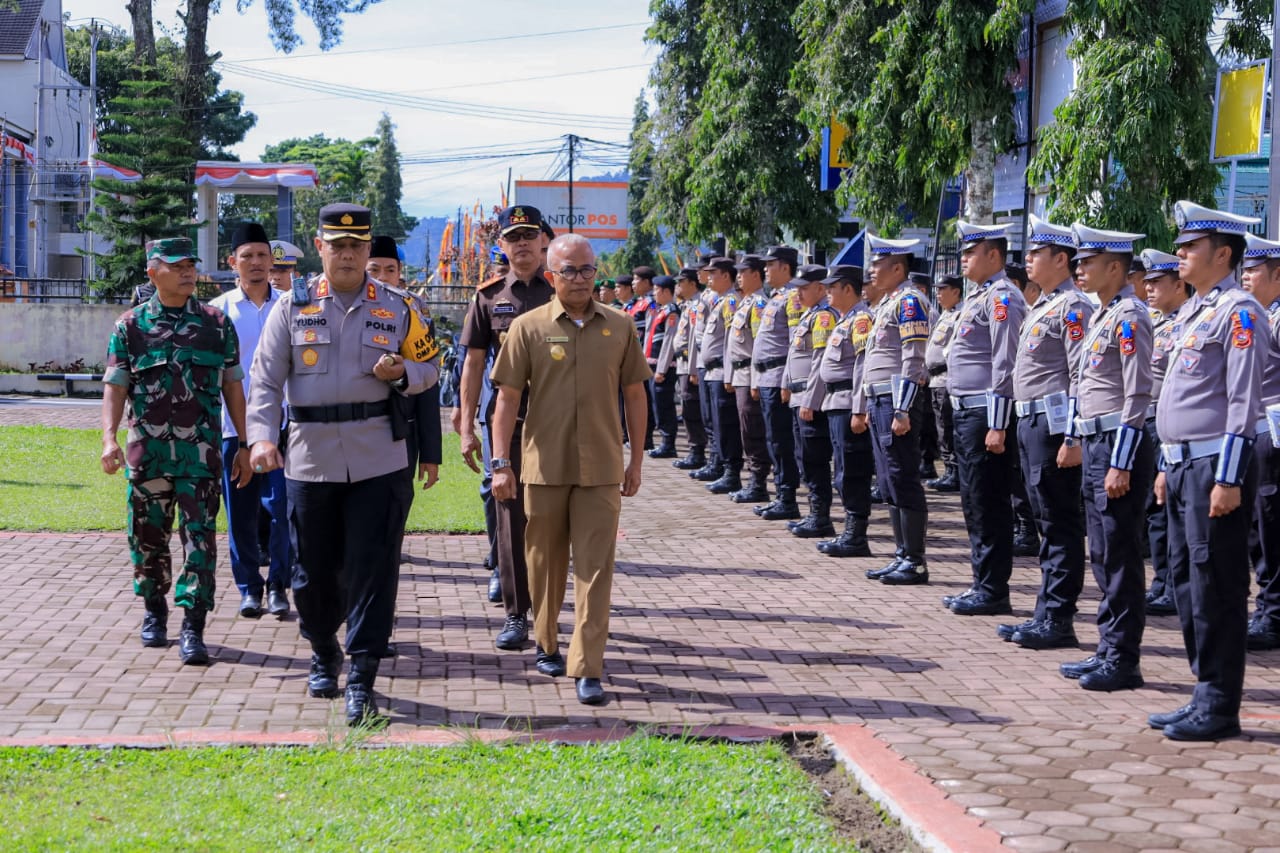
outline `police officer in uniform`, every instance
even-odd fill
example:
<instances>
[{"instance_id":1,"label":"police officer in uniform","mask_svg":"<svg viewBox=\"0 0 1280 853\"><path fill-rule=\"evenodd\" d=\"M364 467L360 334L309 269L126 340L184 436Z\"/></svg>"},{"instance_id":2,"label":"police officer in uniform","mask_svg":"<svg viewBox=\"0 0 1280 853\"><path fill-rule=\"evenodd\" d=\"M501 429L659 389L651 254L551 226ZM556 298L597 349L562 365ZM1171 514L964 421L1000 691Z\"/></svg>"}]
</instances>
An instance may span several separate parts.
<instances>
[{"instance_id":1,"label":"police officer in uniform","mask_svg":"<svg viewBox=\"0 0 1280 853\"><path fill-rule=\"evenodd\" d=\"M735 266L740 294L737 307L731 321L727 349L730 373L726 379L726 390L731 389L735 397L743 455L750 476L747 485L729 496L735 503L761 503L770 500L767 485L770 469L770 462L758 389L752 387L754 371L752 367L754 344L768 301L764 293L764 259L756 255L747 255Z\"/></svg>"},{"instance_id":2,"label":"police officer in uniform","mask_svg":"<svg viewBox=\"0 0 1280 853\"><path fill-rule=\"evenodd\" d=\"M627 310L636 326L637 339L643 344L650 319L656 310L656 304L652 295L653 279L656 273L650 266L640 266L633 269L631 277L634 297ZM643 447L647 451L654 449L655 417L648 417ZM650 413L654 412L653 389L651 383L645 383L646 402ZM623 422L624 439L626 439L625 418L622 412L622 403L620 399L620 416Z\"/></svg>"},{"instance_id":3,"label":"police officer in uniform","mask_svg":"<svg viewBox=\"0 0 1280 853\"><path fill-rule=\"evenodd\" d=\"M701 286L695 269L687 267L680 270L676 292L679 309L679 316L672 344L675 355L675 366L681 415L689 441L689 452L685 457L672 463L673 467L682 470L695 471L706 465L707 432L703 420L695 365L696 349L693 332L698 310L701 304Z\"/></svg>"},{"instance_id":4,"label":"police officer in uniform","mask_svg":"<svg viewBox=\"0 0 1280 853\"><path fill-rule=\"evenodd\" d=\"M1010 498L1015 467L1005 456L1013 442L1008 433L1013 413L1013 373L1020 330L1027 306L1018 289L1006 277L1007 227L956 222L961 245L961 263L964 276L977 285L962 309L947 360L948 385L954 412L954 437L964 515L970 542L974 584L961 595L943 597L944 604L959 615L995 615L1011 613L1007 587L1012 570L1013 512Z\"/></svg>"},{"instance_id":5,"label":"police officer in uniform","mask_svg":"<svg viewBox=\"0 0 1280 853\"><path fill-rule=\"evenodd\" d=\"M500 350L506 332L516 317L551 300L554 290L541 273L546 240L539 209L516 204L499 212L499 243L511 266L506 276L489 280L480 287L462 333L462 342L467 348L461 387L461 449L466 463L477 472L481 469L475 457L481 446L473 431L485 373ZM495 502L500 588L506 618L494 646L509 651L522 650L528 639L530 598L524 542L526 520L523 505L523 490L517 489L514 499ZM510 463L518 482L521 457L522 414L517 420L511 447ZM491 416L496 397L488 399L487 427L492 430Z\"/></svg>"},{"instance_id":6,"label":"police officer in uniform","mask_svg":"<svg viewBox=\"0 0 1280 853\"><path fill-rule=\"evenodd\" d=\"M692 334L690 346L691 372L690 383L696 382L703 425L707 433L709 452L706 464L701 468L690 472L690 477L698 481L711 482L719 480L724 473L724 463L720 456L719 445L710 386L706 379L707 370L702 342L707 324L713 309L721 296L709 286L712 272L710 265L716 256L703 256L700 260L696 275L704 289L699 293L693 313Z\"/></svg>"},{"instance_id":7,"label":"police officer in uniform","mask_svg":"<svg viewBox=\"0 0 1280 853\"><path fill-rule=\"evenodd\" d=\"M351 726L378 718L372 692L380 657L385 654L392 627L400 538L411 501L404 436L393 434L389 396L420 393L437 381L436 346L406 292L373 281L366 272L371 236L371 212L357 205L335 204L321 208L316 244L325 272L308 285L296 284L290 298L281 301L266 323L253 364L247 425L252 465L257 473L285 467L295 561L292 581L301 632L314 649L308 688L314 697L334 697L343 656L336 631L347 620L346 648L352 660L346 687L346 718ZM289 450L286 463L277 447L282 399L288 402Z\"/></svg>"},{"instance_id":8,"label":"police officer in uniform","mask_svg":"<svg viewBox=\"0 0 1280 853\"><path fill-rule=\"evenodd\" d=\"M827 419L821 414L826 389L821 377L820 364L830 336L839 318L828 302L824 282L828 270L818 265L804 265L789 285L797 290L804 311L792 333L791 344L782 377L785 400L792 409L794 437L802 477L809 491L807 516L803 520L788 522L788 529L799 538L834 537L835 532L830 515L832 496L832 448Z\"/></svg>"},{"instance_id":9,"label":"police officer in uniform","mask_svg":"<svg viewBox=\"0 0 1280 853\"><path fill-rule=\"evenodd\" d=\"M930 311L926 298L908 278L911 259L921 242L917 240L890 240L867 233L866 244L872 258L871 277L877 293L885 294L874 308L873 331L866 348L861 384L853 393L851 429L858 434L870 428L877 482L889 511L895 546L894 558L881 569L869 571L867 576L892 586L928 583L925 545L928 511L920 475L921 457L922 409L915 403L926 382L925 355L930 333Z\"/></svg>"},{"instance_id":10,"label":"police officer in uniform","mask_svg":"<svg viewBox=\"0 0 1280 853\"><path fill-rule=\"evenodd\" d=\"M776 497L772 503L752 510L764 520L795 520L801 517L795 497L800 477L790 408L783 399L782 375L790 345L791 329L800 316L789 309L795 303L796 292L787 285L795 277L798 255L796 249L786 246L773 246L764 253L766 283L774 293L762 312L752 351L752 389L758 393L765 433L765 441L774 475Z\"/></svg>"},{"instance_id":11,"label":"police officer in uniform","mask_svg":"<svg viewBox=\"0 0 1280 853\"><path fill-rule=\"evenodd\" d=\"M1262 393L1266 424L1260 422L1255 447L1258 469L1258 485L1254 513L1258 545L1252 554L1257 571L1258 592L1255 611L1248 624L1248 649L1259 651L1280 648L1280 243L1261 239L1249 233L1242 278L1243 287L1267 309L1271 340L1262 380Z\"/></svg>"},{"instance_id":12,"label":"police officer in uniform","mask_svg":"<svg viewBox=\"0 0 1280 853\"><path fill-rule=\"evenodd\" d=\"M291 242L280 240L273 240L269 243L273 260L271 269L268 275L268 282L274 290L287 292L291 289L298 262L302 255L302 251Z\"/></svg>"},{"instance_id":13,"label":"police officer in uniform","mask_svg":"<svg viewBox=\"0 0 1280 853\"><path fill-rule=\"evenodd\" d=\"M1152 325L1146 302L1137 298L1127 278L1133 252L1132 243L1145 235L1092 229L1077 222L1072 226L1081 287L1101 302L1085 336L1077 388L1077 417L1070 435L1083 437L1083 491L1093 574L1102 594L1097 616L1099 639L1097 651L1087 664L1063 667L1064 676L1078 675L1081 688L1107 692L1144 686L1139 666L1141 641L1145 626L1144 565L1139 537L1153 466L1154 448L1145 438L1144 429L1151 398Z\"/></svg>"},{"instance_id":14,"label":"police officer in uniform","mask_svg":"<svg viewBox=\"0 0 1280 853\"><path fill-rule=\"evenodd\" d=\"M996 634L1027 649L1067 648L1078 644L1072 622L1083 585L1085 520L1080 498L1083 450L1069 422L1079 380L1080 356L1093 311L1092 302L1076 288L1070 269L1076 250L1071 230L1031 215L1026 248L1027 273L1040 295L1024 321L1016 358L1014 378L1019 452L1030 504L1040 538L1039 557L1042 579L1033 619L1019 625L999 625Z\"/></svg>"},{"instance_id":15,"label":"police officer in uniform","mask_svg":"<svg viewBox=\"0 0 1280 853\"><path fill-rule=\"evenodd\" d=\"M677 423L675 394L676 390L674 337L680 314L675 295L676 280L666 275L654 278L652 293L655 309L649 316L642 344L645 357L653 371L652 418L662 433L662 444L648 452L651 458L671 458L677 455L675 444Z\"/></svg>"},{"instance_id":16,"label":"police officer in uniform","mask_svg":"<svg viewBox=\"0 0 1280 853\"><path fill-rule=\"evenodd\" d=\"M705 487L714 494L729 494L740 490L743 451L738 419L736 396L725 387L731 372L727 361L729 333L738 298L733 289L736 270L734 262L727 258L715 258L709 264L709 308L699 346L705 372L703 379L710 402L718 455L723 464L722 476Z\"/></svg>"},{"instance_id":17,"label":"police officer in uniform","mask_svg":"<svg viewBox=\"0 0 1280 853\"><path fill-rule=\"evenodd\" d=\"M959 487L954 452L954 436L953 413L946 385L946 352L950 345L963 299L963 279L959 276L940 274L934 279L934 292L938 316L932 330L925 357L926 370L929 374L929 390L938 439L939 454L944 464L942 477L926 482L927 487L939 492L956 492Z\"/></svg>"},{"instance_id":18,"label":"police officer in uniform","mask_svg":"<svg viewBox=\"0 0 1280 853\"><path fill-rule=\"evenodd\" d=\"M1162 471L1156 477L1156 494L1169 508L1169 554L1177 608L1190 665L1197 682L1190 703L1172 712L1150 715L1149 722L1171 739L1205 741L1238 735L1246 652L1249 581L1249 531L1252 525L1257 476L1254 446L1262 412L1262 376L1271 336L1262 306L1238 286L1233 272L1245 253L1245 231L1258 220L1179 201L1175 206L1180 277L1197 290L1175 322L1175 339L1157 413L1157 427L1161 440Z\"/></svg>"},{"instance_id":19,"label":"police officer in uniform","mask_svg":"<svg viewBox=\"0 0 1280 853\"><path fill-rule=\"evenodd\" d=\"M1156 427L1155 413L1165 376L1169 367L1169 355L1174 343L1174 322L1193 290L1178 278L1178 257L1148 247L1140 254L1147 272L1144 278L1153 328L1152 375L1152 404L1145 427L1146 436L1152 447L1158 449L1160 441ZM1146 595L1146 615L1176 615L1168 562L1168 523L1166 508L1155 501L1154 488L1148 498L1146 513L1147 533L1154 579ZM1158 469L1160 455L1156 452L1155 464Z\"/></svg>"},{"instance_id":20,"label":"police officer in uniform","mask_svg":"<svg viewBox=\"0 0 1280 853\"><path fill-rule=\"evenodd\" d=\"M830 305L840 316L823 352L819 367L819 377L827 387L821 408L827 419L834 460L834 481L845 511L845 529L834 539L822 541L816 546L821 553L839 558L872 556L866 535L871 509L870 493L872 473L875 466L872 448L872 436L869 430L853 431L853 397L862 380L862 368L873 325L872 312L863 298L864 285L862 268L850 265L838 265L830 268L823 284L827 286Z\"/></svg>"}]
</instances>

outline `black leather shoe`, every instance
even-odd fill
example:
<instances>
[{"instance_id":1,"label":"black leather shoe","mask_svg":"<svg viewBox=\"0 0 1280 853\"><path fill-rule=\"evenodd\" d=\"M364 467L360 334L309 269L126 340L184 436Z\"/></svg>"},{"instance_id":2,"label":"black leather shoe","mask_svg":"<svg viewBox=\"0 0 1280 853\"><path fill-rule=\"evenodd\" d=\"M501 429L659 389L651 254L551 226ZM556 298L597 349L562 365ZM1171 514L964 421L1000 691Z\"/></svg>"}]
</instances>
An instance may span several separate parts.
<instances>
[{"instance_id":1,"label":"black leather shoe","mask_svg":"<svg viewBox=\"0 0 1280 853\"><path fill-rule=\"evenodd\" d=\"M327 653L313 652L308 679L308 692L311 697L329 699L336 698L340 693L338 680L345 657L340 647L336 647L335 640L335 648Z\"/></svg>"},{"instance_id":2,"label":"black leather shoe","mask_svg":"<svg viewBox=\"0 0 1280 853\"><path fill-rule=\"evenodd\" d=\"M647 455L651 458L673 458L677 456L677 452L674 444L670 445L664 444L652 450L648 451Z\"/></svg>"},{"instance_id":3,"label":"black leather shoe","mask_svg":"<svg viewBox=\"0 0 1280 853\"><path fill-rule=\"evenodd\" d=\"M519 650L523 649L528 639L528 633L529 625L527 615L507 615L503 629L498 635L495 641L496 648L507 650Z\"/></svg>"},{"instance_id":4,"label":"black leather shoe","mask_svg":"<svg viewBox=\"0 0 1280 853\"><path fill-rule=\"evenodd\" d=\"M934 461L921 460L918 471L918 475L921 480L931 481L937 478L937 472Z\"/></svg>"},{"instance_id":5,"label":"black leather shoe","mask_svg":"<svg viewBox=\"0 0 1280 853\"><path fill-rule=\"evenodd\" d=\"M954 614L966 616L989 615L1012 615L1012 610L1010 601L1007 595L1001 598L996 598L983 592L976 592L971 596L957 599L952 604L950 608Z\"/></svg>"},{"instance_id":6,"label":"black leather shoe","mask_svg":"<svg viewBox=\"0 0 1280 853\"><path fill-rule=\"evenodd\" d=\"M996 629L996 633L999 638L1007 642L1012 640L1013 636L1020 631L1025 631L1039 624L1038 620L1034 618L1019 624L1010 624L1002 623L997 625Z\"/></svg>"},{"instance_id":7,"label":"black leather shoe","mask_svg":"<svg viewBox=\"0 0 1280 853\"><path fill-rule=\"evenodd\" d=\"M536 647L535 665L538 672L549 677L560 677L565 675L566 671L565 659L560 652L546 653L540 646Z\"/></svg>"},{"instance_id":8,"label":"black leather shoe","mask_svg":"<svg viewBox=\"0 0 1280 853\"><path fill-rule=\"evenodd\" d=\"M1074 680L1100 669L1105 662L1094 655L1081 661L1062 663L1059 667L1060 674L1065 678Z\"/></svg>"},{"instance_id":9,"label":"black leather shoe","mask_svg":"<svg viewBox=\"0 0 1280 853\"><path fill-rule=\"evenodd\" d=\"M819 545L818 550L828 556L838 558L868 557L873 556L869 546L864 539L860 544L849 537L842 536Z\"/></svg>"},{"instance_id":10,"label":"black leather shoe","mask_svg":"<svg viewBox=\"0 0 1280 853\"><path fill-rule=\"evenodd\" d=\"M687 456L672 463L673 467L679 470L694 471L706 466L706 461L705 452L699 449L695 449L690 451Z\"/></svg>"},{"instance_id":11,"label":"black leather shoe","mask_svg":"<svg viewBox=\"0 0 1280 853\"><path fill-rule=\"evenodd\" d=\"M778 504L778 499L776 499L764 505L757 506L752 508L753 513L758 516L762 516L764 512L772 510Z\"/></svg>"},{"instance_id":12,"label":"black leather shoe","mask_svg":"<svg viewBox=\"0 0 1280 853\"><path fill-rule=\"evenodd\" d=\"M243 593L239 609L239 614L243 617L253 619L257 619L262 616L263 610L262 594L260 590L256 592L250 591Z\"/></svg>"},{"instance_id":13,"label":"black leather shoe","mask_svg":"<svg viewBox=\"0 0 1280 853\"><path fill-rule=\"evenodd\" d=\"M903 559L896 570L879 578L880 582L887 585L922 585L928 583L929 577L927 567L922 564L915 564Z\"/></svg>"},{"instance_id":14,"label":"black leather shoe","mask_svg":"<svg viewBox=\"0 0 1280 853\"><path fill-rule=\"evenodd\" d=\"M971 597L977 594L977 590L971 587L963 592L956 595L946 595L942 596L942 602L949 610L956 601Z\"/></svg>"},{"instance_id":15,"label":"black leather shoe","mask_svg":"<svg viewBox=\"0 0 1280 853\"><path fill-rule=\"evenodd\" d=\"M873 580L877 580L898 570L905 558L895 556L889 563L879 568L866 570L864 574L866 578Z\"/></svg>"},{"instance_id":16,"label":"black leather shoe","mask_svg":"<svg viewBox=\"0 0 1280 853\"><path fill-rule=\"evenodd\" d=\"M798 538L807 539L834 537L836 533L834 526L829 517L812 517L811 522L807 519L791 529L792 535Z\"/></svg>"},{"instance_id":17,"label":"black leather shoe","mask_svg":"<svg viewBox=\"0 0 1280 853\"><path fill-rule=\"evenodd\" d=\"M729 494L740 491L742 487L740 475L726 470L721 477L714 481L707 484L705 488L712 494Z\"/></svg>"},{"instance_id":18,"label":"black leather shoe","mask_svg":"<svg viewBox=\"0 0 1280 853\"><path fill-rule=\"evenodd\" d=\"M1157 616L1164 615L1176 615L1177 611L1175 602L1169 595L1165 594L1155 597L1147 598L1145 605L1145 611L1147 615Z\"/></svg>"},{"instance_id":19,"label":"black leather shoe","mask_svg":"<svg viewBox=\"0 0 1280 853\"><path fill-rule=\"evenodd\" d=\"M279 618L283 618L289 614L290 607L286 590L284 586L279 584L271 586L268 593L267 610L270 614Z\"/></svg>"},{"instance_id":20,"label":"black leather shoe","mask_svg":"<svg viewBox=\"0 0 1280 853\"><path fill-rule=\"evenodd\" d=\"M1024 648L1035 650L1078 647L1079 642L1070 621L1060 621L1046 620L1024 630L1020 630L1011 637L1012 642Z\"/></svg>"},{"instance_id":21,"label":"black leather shoe","mask_svg":"<svg viewBox=\"0 0 1280 853\"><path fill-rule=\"evenodd\" d=\"M607 699L599 678L576 678L576 693L579 702L586 705L598 706L606 703Z\"/></svg>"},{"instance_id":22,"label":"black leather shoe","mask_svg":"<svg viewBox=\"0 0 1280 853\"><path fill-rule=\"evenodd\" d=\"M345 693L345 713L347 725L351 727L363 726L370 727L377 727L386 723L386 718L379 715L377 709L372 690L360 684L348 684Z\"/></svg>"},{"instance_id":23,"label":"black leather shoe","mask_svg":"<svg viewBox=\"0 0 1280 853\"><path fill-rule=\"evenodd\" d=\"M205 613L187 610L181 629L179 644L179 653L181 662L185 665L208 665L210 658L202 636L205 625Z\"/></svg>"},{"instance_id":24,"label":"black leather shoe","mask_svg":"<svg viewBox=\"0 0 1280 853\"><path fill-rule=\"evenodd\" d=\"M1150 727L1156 729L1163 729L1169 725L1180 722L1188 717L1195 712L1196 709L1193 703L1189 703L1171 712L1161 713L1154 713L1148 716L1148 720Z\"/></svg>"},{"instance_id":25,"label":"black leather shoe","mask_svg":"<svg viewBox=\"0 0 1280 853\"><path fill-rule=\"evenodd\" d=\"M1021 526L1016 532L1013 544L1013 555L1019 557L1033 557L1039 555L1040 542L1037 534L1030 526Z\"/></svg>"},{"instance_id":26,"label":"black leather shoe","mask_svg":"<svg viewBox=\"0 0 1280 853\"><path fill-rule=\"evenodd\" d=\"M1109 660L1095 670L1082 675L1079 680L1080 686L1084 689L1093 691L1106 692L1141 688L1145 683L1138 665L1124 664Z\"/></svg>"},{"instance_id":27,"label":"black leather shoe","mask_svg":"<svg viewBox=\"0 0 1280 853\"><path fill-rule=\"evenodd\" d=\"M763 486L755 488L749 486L730 494L730 499L736 503L759 503L768 501L769 497L769 493L767 488Z\"/></svg>"},{"instance_id":28,"label":"black leather shoe","mask_svg":"<svg viewBox=\"0 0 1280 853\"><path fill-rule=\"evenodd\" d=\"M1182 719L1164 727L1163 734L1171 740L1186 741L1213 741L1225 738L1236 737L1242 733L1238 715L1217 715L1199 711L1194 711Z\"/></svg>"},{"instance_id":29,"label":"black leather shoe","mask_svg":"<svg viewBox=\"0 0 1280 853\"><path fill-rule=\"evenodd\" d=\"M925 485L935 491L942 493L953 493L959 491L959 484L953 470L948 470L942 477L929 481Z\"/></svg>"},{"instance_id":30,"label":"black leather shoe","mask_svg":"<svg viewBox=\"0 0 1280 853\"><path fill-rule=\"evenodd\" d=\"M717 480L722 476L724 472L722 467L718 465L704 465L702 468L692 471L689 475L692 479L705 482L711 482Z\"/></svg>"},{"instance_id":31,"label":"black leather shoe","mask_svg":"<svg viewBox=\"0 0 1280 853\"><path fill-rule=\"evenodd\" d=\"M140 639L144 647L159 648L166 647L168 643L167 630L167 623L168 609L166 601L162 599L146 602L146 613L143 620L140 632Z\"/></svg>"},{"instance_id":32,"label":"black leather shoe","mask_svg":"<svg viewBox=\"0 0 1280 853\"><path fill-rule=\"evenodd\" d=\"M797 520L801 518L801 512L797 503L793 502L776 501L757 514L764 520Z\"/></svg>"},{"instance_id":33,"label":"black leather shoe","mask_svg":"<svg viewBox=\"0 0 1280 853\"><path fill-rule=\"evenodd\" d=\"M1249 624L1247 638L1247 649L1253 651L1265 651L1280 648L1280 631L1271 621L1264 617L1254 618Z\"/></svg>"},{"instance_id":34,"label":"black leather shoe","mask_svg":"<svg viewBox=\"0 0 1280 853\"><path fill-rule=\"evenodd\" d=\"M487 600L491 603L501 603L503 599L502 597L501 582L499 571L495 566L488 581L487 594Z\"/></svg>"}]
</instances>

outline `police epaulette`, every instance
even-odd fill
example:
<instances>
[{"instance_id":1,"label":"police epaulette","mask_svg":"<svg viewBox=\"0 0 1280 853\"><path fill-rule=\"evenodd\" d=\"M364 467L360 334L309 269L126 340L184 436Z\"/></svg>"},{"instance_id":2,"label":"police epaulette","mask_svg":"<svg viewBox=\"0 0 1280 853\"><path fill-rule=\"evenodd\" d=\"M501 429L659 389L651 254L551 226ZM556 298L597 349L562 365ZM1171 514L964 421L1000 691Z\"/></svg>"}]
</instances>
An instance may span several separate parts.
<instances>
[{"instance_id":1,"label":"police epaulette","mask_svg":"<svg viewBox=\"0 0 1280 853\"><path fill-rule=\"evenodd\" d=\"M293 305L308 305L311 301L311 296L308 282L302 278L294 279L291 289L291 300Z\"/></svg>"},{"instance_id":2,"label":"police epaulette","mask_svg":"<svg viewBox=\"0 0 1280 853\"><path fill-rule=\"evenodd\" d=\"M379 282L380 285L388 291L402 299L417 299L410 292L404 289L394 286Z\"/></svg>"},{"instance_id":3,"label":"police epaulette","mask_svg":"<svg viewBox=\"0 0 1280 853\"><path fill-rule=\"evenodd\" d=\"M479 284L477 288L479 290L483 290L504 281L506 277L500 275Z\"/></svg>"}]
</instances>

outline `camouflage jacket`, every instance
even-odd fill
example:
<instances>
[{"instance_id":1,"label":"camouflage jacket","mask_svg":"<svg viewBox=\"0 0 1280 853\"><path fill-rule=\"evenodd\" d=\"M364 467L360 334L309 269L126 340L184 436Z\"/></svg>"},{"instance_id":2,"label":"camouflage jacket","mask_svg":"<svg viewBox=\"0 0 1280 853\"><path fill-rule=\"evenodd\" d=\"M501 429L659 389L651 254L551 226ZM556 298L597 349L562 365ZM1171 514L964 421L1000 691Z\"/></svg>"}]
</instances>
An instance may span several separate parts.
<instances>
[{"instance_id":1,"label":"camouflage jacket","mask_svg":"<svg viewBox=\"0 0 1280 853\"><path fill-rule=\"evenodd\" d=\"M109 343L103 382L127 388L128 435L125 453L129 479L221 477L221 393L224 377L239 382L243 377L235 328L221 311L190 298L182 309L165 309L154 294L147 302L120 315Z\"/></svg>"}]
</instances>

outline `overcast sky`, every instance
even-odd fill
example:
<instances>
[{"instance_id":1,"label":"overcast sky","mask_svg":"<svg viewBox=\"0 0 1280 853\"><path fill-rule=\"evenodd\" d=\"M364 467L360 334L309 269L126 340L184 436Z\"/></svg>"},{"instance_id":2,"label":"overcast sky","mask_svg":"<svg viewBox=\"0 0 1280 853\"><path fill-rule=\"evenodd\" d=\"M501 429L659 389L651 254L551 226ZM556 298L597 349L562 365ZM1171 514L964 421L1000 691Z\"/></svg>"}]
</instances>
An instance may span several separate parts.
<instances>
[{"instance_id":1,"label":"overcast sky","mask_svg":"<svg viewBox=\"0 0 1280 853\"><path fill-rule=\"evenodd\" d=\"M304 42L292 55L278 54L269 41L262 0L240 15L233 0L225 0L209 27L209 50L222 53L223 86L242 91L259 122L236 150L242 161L259 160L265 146L287 138L321 134L352 139L373 135L381 112L391 114L404 164L404 209L412 215L445 215L476 203L495 204L510 167L516 179L545 179L556 166L555 154L515 157L509 153L557 149L568 133L609 142L626 142L636 95L643 89L654 53L643 41L648 0L559 0L555 2L384 0L345 20L343 43L325 55L318 50L318 35L302 15L297 23ZM64 10L76 25L93 17L130 29L124 0L63 0ZM154 0L157 29L177 32L177 0ZM493 152L496 145L502 160L459 159ZM527 115L518 121L501 118L513 109ZM433 99L448 112L425 108L424 99Z\"/></svg>"}]
</instances>

